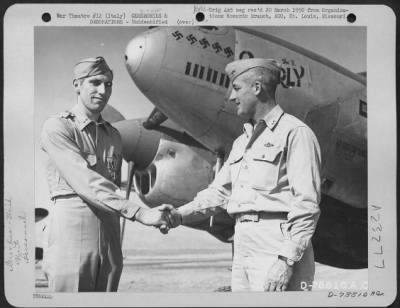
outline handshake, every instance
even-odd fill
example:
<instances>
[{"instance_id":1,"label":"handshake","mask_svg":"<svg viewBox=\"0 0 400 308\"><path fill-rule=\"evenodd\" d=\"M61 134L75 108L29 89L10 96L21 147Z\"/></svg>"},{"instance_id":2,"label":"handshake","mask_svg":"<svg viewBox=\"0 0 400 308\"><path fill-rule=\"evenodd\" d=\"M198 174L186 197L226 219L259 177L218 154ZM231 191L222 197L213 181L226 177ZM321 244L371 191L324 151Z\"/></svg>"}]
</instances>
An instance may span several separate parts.
<instances>
[{"instance_id":1,"label":"handshake","mask_svg":"<svg viewBox=\"0 0 400 308\"><path fill-rule=\"evenodd\" d=\"M157 227L163 234L167 234L170 228L174 228L182 224L182 216L173 206L168 204L165 204L158 207L150 209L144 208L140 208L138 212L135 214L134 219L145 225Z\"/></svg>"}]
</instances>

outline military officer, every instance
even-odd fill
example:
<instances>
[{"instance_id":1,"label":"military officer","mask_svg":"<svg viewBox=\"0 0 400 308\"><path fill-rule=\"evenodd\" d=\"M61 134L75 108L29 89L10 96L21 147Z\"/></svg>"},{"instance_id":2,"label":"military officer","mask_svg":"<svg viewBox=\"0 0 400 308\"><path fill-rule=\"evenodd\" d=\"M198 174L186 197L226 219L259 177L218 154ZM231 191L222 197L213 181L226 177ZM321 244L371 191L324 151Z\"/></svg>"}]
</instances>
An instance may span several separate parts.
<instances>
[{"instance_id":1,"label":"military officer","mask_svg":"<svg viewBox=\"0 0 400 308\"><path fill-rule=\"evenodd\" d=\"M232 91L230 100L236 103L238 115L248 120L244 125L243 134L235 140L229 157L211 185L199 193L193 201L172 212L174 219L172 227L203 219L224 210L235 218L234 253L231 287L233 291L271 291L302 290L302 282L308 286L312 284L315 268L311 238L315 230L319 216L320 188L320 165L321 161L319 144L314 134L308 126L298 119L284 112L275 99L276 89L280 82L280 66L275 60L269 59L252 58L232 62L225 67L232 83Z\"/></svg>"},{"instance_id":2,"label":"military officer","mask_svg":"<svg viewBox=\"0 0 400 308\"><path fill-rule=\"evenodd\" d=\"M51 117L44 123L41 135L42 146L47 158L46 164L48 184L53 205L50 210L49 221L46 230L48 234L44 253L43 268L49 280L49 289L54 292L105 291L117 291L122 268L122 255L120 241L120 216L146 224L160 226L167 223L167 219L162 211L155 209L146 209L122 197L119 188L121 183L122 143L120 134L113 126L102 118L101 113L109 100L112 90L113 73L103 57L80 60L75 66L73 84L77 97L77 103L70 110Z\"/></svg>"}]
</instances>

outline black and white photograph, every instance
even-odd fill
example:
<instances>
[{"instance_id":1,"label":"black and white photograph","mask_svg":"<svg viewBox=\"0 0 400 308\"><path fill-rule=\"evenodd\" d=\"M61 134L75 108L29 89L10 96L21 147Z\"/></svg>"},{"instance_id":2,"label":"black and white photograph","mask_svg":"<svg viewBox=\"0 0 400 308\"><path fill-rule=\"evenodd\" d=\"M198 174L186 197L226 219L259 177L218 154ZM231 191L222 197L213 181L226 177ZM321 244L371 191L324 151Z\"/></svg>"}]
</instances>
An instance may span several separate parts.
<instances>
[{"instance_id":1,"label":"black and white photograph","mask_svg":"<svg viewBox=\"0 0 400 308\"><path fill-rule=\"evenodd\" d=\"M43 10L33 6L38 18L27 23L31 32L15 34L10 28L26 15L8 13L5 42L13 46L5 55L5 282L10 302L16 302L15 280L28 268L23 286L30 306L79 304L82 298L94 305L109 303L128 305L124 299L139 299L141 306L188 306L229 305L233 306L298 305L297 299L330 301L338 306L385 302L390 302L394 290L388 272L395 274L394 239L388 232L395 221L395 147L387 145L390 131L395 127L395 85L373 74L389 66L394 59L394 49L371 48L371 39L382 39L381 46L395 46L379 37L380 27L365 18L372 10L325 6L310 8L306 6L189 6L184 14L162 6L79 7L64 5ZM28 72L11 72L10 68L22 58ZM385 158L382 170L370 163L383 160L378 155ZM28 15L30 8L21 6L15 10ZM29 137L21 148L20 139L25 132ZM377 16L391 16L384 8ZM382 69L370 58L381 60ZM246 295L255 300L246 304ZM381 144L388 150L382 155ZM13 120L23 112L18 123Z\"/></svg>"}]
</instances>

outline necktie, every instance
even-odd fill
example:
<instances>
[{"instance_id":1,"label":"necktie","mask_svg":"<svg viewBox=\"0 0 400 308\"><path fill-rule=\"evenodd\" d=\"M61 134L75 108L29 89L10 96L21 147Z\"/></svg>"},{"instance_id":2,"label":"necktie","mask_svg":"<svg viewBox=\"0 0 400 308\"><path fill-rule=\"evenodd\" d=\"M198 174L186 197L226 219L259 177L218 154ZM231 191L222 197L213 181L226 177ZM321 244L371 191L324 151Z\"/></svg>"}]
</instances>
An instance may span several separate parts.
<instances>
[{"instance_id":1,"label":"necktie","mask_svg":"<svg viewBox=\"0 0 400 308\"><path fill-rule=\"evenodd\" d=\"M247 145L246 146L245 150L249 149L257 138L258 138L265 129L267 126L265 121L263 120L259 120L256 125L253 133Z\"/></svg>"}]
</instances>

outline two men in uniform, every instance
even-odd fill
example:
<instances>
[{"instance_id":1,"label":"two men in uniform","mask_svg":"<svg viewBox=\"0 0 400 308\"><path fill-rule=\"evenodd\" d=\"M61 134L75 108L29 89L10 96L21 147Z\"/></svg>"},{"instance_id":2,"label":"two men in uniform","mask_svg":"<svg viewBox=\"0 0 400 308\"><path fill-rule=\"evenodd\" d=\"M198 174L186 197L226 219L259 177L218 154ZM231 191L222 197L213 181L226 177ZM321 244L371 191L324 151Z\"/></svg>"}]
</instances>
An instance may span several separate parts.
<instances>
[{"instance_id":1,"label":"two men in uniform","mask_svg":"<svg viewBox=\"0 0 400 308\"><path fill-rule=\"evenodd\" d=\"M117 130L101 118L101 114L111 94L113 74L103 57L83 60L76 65L74 85L79 101L71 111L52 117L44 124L42 135L43 150L48 154L47 172L51 196L54 203L50 216L48 245L44 258L44 268L48 275L50 288L54 291L116 291L122 268L119 221L120 216L149 225L174 227L205 218L225 210L235 219L234 257L232 269L232 291L272 291L301 290L301 282L311 285L315 268L311 241L319 216L320 186L320 149L315 135L303 122L284 112L275 100L275 92L280 80L280 66L272 59L248 59L235 61L227 65L226 71L230 78L233 88L230 99L237 104L238 114L250 121L244 125L244 133L235 140L228 159L209 187L199 193L193 201L175 210L172 206L166 205L158 209L144 209L118 195L122 154L121 138Z\"/></svg>"}]
</instances>

